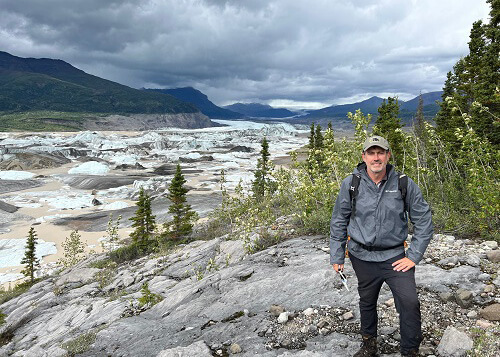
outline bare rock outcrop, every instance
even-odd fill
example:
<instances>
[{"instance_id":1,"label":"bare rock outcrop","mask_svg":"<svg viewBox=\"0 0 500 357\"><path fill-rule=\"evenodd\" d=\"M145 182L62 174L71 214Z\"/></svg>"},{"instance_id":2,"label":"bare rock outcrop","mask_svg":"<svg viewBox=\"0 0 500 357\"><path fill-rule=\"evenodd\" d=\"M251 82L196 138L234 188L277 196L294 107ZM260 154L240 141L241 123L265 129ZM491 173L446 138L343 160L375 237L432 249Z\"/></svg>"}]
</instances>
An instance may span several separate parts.
<instances>
[{"instance_id":1,"label":"bare rock outcrop","mask_svg":"<svg viewBox=\"0 0 500 357\"><path fill-rule=\"evenodd\" d=\"M350 288L348 292L329 265L326 238L321 236L305 236L288 240L253 254L247 254L244 241L227 241L222 238L206 241L196 241L179 247L165 256L150 256L116 266L101 255L92 257L72 269L41 281L24 294L1 305L0 310L6 315L5 322L0 328L3 344L0 348L0 355L27 356L61 356L78 342L86 341L78 356L112 355L116 356L227 355L234 352L241 356L350 356L359 348L359 315L356 279L348 260L345 270ZM478 320L479 314L499 301L499 287L492 280L499 265L489 265L484 253L480 253L481 266L463 264L447 269L432 264L452 253L438 236L428 254L417 268L417 282L422 308L424 339L422 349L427 354L437 354L438 348L452 357L453 337L447 328L457 326L467 338L459 337L460 341L468 343L477 329L483 329L485 334L499 326L497 321ZM398 352L398 319L390 290L383 287L379 301L380 331L379 342L382 356L391 356ZM141 305L145 283L160 301L155 304ZM462 288L472 295L469 307L461 307L454 298ZM439 296L447 292L452 298L445 302ZM446 331L443 337L435 331Z\"/></svg>"}]
</instances>

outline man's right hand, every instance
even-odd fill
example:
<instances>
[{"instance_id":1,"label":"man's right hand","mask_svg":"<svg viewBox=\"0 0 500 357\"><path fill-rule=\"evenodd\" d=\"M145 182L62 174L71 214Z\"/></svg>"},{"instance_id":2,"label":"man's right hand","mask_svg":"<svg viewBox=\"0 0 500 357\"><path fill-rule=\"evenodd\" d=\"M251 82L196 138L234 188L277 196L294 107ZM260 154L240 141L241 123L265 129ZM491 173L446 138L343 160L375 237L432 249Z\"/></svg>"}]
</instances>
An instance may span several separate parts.
<instances>
[{"instance_id":1,"label":"man's right hand","mask_svg":"<svg viewBox=\"0 0 500 357\"><path fill-rule=\"evenodd\" d=\"M334 270L338 273L339 271L343 271L344 269L344 264L334 264L332 265Z\"/></svg>"}]
</instances>

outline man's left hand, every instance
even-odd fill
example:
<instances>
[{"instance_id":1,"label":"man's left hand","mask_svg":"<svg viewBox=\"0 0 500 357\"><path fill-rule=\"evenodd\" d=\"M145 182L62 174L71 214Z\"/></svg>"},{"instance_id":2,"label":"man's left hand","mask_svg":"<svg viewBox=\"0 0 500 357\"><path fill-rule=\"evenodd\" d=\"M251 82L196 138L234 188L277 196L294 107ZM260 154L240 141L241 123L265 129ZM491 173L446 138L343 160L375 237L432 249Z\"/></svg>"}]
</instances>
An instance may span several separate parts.
<instances>
[{"instance_id":1,"label":"man's left hand","mask_svg":"<svg viewBox=\"0 0 500 357\"><path fill-rule=\"evenodd\" d=\"M392 263L393 268L394 266L393 270L405 272L409 270L415 266L415 263L408 258L406 257Z\"/></svg>"}]
</instances>

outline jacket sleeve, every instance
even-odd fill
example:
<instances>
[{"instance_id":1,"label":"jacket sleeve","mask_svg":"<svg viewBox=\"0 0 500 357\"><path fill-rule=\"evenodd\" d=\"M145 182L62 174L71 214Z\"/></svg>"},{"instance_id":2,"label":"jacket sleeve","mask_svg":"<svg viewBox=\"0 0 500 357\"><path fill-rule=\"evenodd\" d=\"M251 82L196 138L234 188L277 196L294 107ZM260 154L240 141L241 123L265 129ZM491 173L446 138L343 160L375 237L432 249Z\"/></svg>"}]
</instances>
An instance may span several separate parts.
<instances>
[{"instance_id":1,"label":"jacket sleeve","mask_svg":"<svg viewBox=\"0 0 500 357\"><path fill-rule=\"evenodd\" d=\"M433 235L433 227L431 210L428 204L424 199L421 190L414 181L409 178L408 179L407 205L410 220L414 226L414 231L410 246L407 252L407 257L416 264L418 264L422 258Z\"/></svg>"},{"instance_id":2,"label":"jacket sleeve","mask_svg":"<svg viewBox=\"0 0 500 357\"><path fill-rule=\"evenodd\" d=\"M348 176L342 183L335 203L330 224L330 264L343 264L345 257L345 250L347 239L347 227L349 223L351 212L351 205L350 201L349 188L352 176Z\"/></svg>"}]
</instances>

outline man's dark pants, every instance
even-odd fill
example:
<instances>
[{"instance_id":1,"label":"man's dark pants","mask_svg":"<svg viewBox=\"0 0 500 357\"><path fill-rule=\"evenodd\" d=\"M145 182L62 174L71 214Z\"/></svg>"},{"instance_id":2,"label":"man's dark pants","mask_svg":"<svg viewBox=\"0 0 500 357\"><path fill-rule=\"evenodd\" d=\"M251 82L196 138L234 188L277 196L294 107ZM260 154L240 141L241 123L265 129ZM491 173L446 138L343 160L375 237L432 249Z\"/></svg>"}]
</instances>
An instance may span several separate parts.
<instances>
[{"instance_id":1,"label":"man's dark pants","mask_svg":"<svg viewBox=\"0 0 500 357\"><path fill-rule=\"evenodd\" d=\"M419 345L422 340L420 306L416 290L415 277L415 267L406 272L396 271L393 270L392 263L404 257L403 254L382 262L371 262L361 260L355 257L350 252L350 258L358 280L358 290L360 298L361 330L362 335L377 336L377 324L378 320L377 309L377 302L380 290L385 281L393 293L396 309L399 314L400 320L401 350L404 354L413 349L418 349Z\"/></svg>"}]
</instances>

